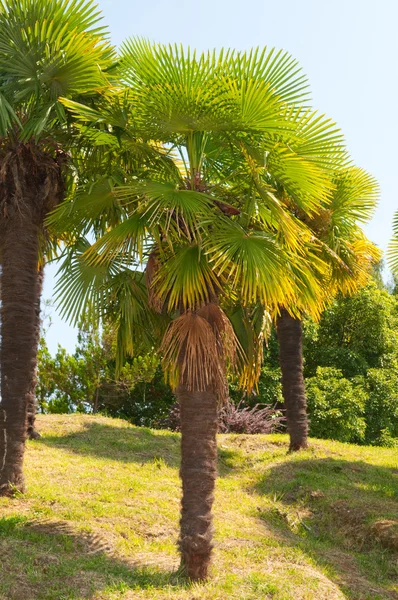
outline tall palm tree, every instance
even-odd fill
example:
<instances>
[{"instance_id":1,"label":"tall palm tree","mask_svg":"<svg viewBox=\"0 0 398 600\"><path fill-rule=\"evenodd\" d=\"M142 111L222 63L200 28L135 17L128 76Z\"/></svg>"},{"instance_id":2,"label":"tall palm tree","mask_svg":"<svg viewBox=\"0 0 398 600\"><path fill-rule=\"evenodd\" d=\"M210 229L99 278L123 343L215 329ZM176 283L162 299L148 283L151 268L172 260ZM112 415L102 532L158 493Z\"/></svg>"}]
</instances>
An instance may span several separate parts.
<instances>
[{"instance_id":1,"label":"tall palm tree","mask_svg":"<svg viewBox=\"0 0 398 600\"><path fill-rule=\"evenodd\" d=\"M66 141L68 132L66 113L58 98L62 96L80 98L94 93L108 83L103 70L109 66L112 53L103 27L99 25L99 14L91 1L68 0L13 0L0 3L0 248L2 272L1 277L1 350L0 459L0 495L24 489L23 466L24 447L27 430L27 408L34 403L34 385L36 365L39 289L39 257L45 234L44 221L49 212L64 198L67 181L68 145Z\"/></svg>"},{"instance_id":2,"label":"tall palm tree","mask_svg":"<svg viewBox=\"0 0 398 600\"><path fill-rule=\"evenodd\" d=\"M325 171L310 157L318 151L310 143L300 155L290 147L295 135L303 137L300 110L291 110L306 84L295 63L287 54L259 50L246 54L226 52L198 56L179 48L153 45L134 39L122 46L120 74L128 89L105 95L102 107L96 110L74 101L63 101L80 125L81 134L97 141L102 176L120 150L130 156L147 157L146 167L128 164L119 181L107 182L106 190L93 184L55 212L49 223L59 232L68 231L76 240L76 252L68 252L58 287L66 316L76 319L88 302L105 318L116 318L120 350L132 351L140 332L162 347L164 369L174 387L181 405L182 457L181 475L183 490L179 547L183 567L190 579L203 579L207 576L212 548L212 506L217 465L216 458L217 408L227 392L226 375L229 368L246 363L251 374L251 356L237 341L240 313L233 310L234 327L226 314L235 305L251 316L255 306L288 303L295 297L295 281L284 276L289 268L306 273L306 259L301 249L309 231L275 195L274 180L282 183L295 194L305 215L314 213L331 186ZM337 144L333 125L305 112L317 135L320 147ZM91 247L83 237L91 230L100 239ZM109 225L114 216L121 223ZM252 382L256 375L241 379Z\"/></svg>"},{"instance_id":3,"label":"tall palm tree","mask_svg":"<svg viewBox=\"0 0 398 600\"><path fill-rule=\"evenodd\" d=\"M321 312L337 293L352 294L365 284L370 275L371 265L381 257L378 249L366 238L360 226L372 216L377 201L378 187L374 178L361 169L349 166L338 170L333 179L333 192L330 200L314 217L300 216L313 232L313 247L309 262L315 265L319 257L328 267L327 272L317 271L319 283L317 293L318 303L308 302L308 298L296 288L300 292L292 306L281 306L276 321L279 344L283 394L286 411L287 427L290 437L290 452L306 448L308 444L308 416L303 371L302 330L302 320L304 313L317 319ZM316 288L306 287L307 292Z\"/></svg>"}]
</instances>

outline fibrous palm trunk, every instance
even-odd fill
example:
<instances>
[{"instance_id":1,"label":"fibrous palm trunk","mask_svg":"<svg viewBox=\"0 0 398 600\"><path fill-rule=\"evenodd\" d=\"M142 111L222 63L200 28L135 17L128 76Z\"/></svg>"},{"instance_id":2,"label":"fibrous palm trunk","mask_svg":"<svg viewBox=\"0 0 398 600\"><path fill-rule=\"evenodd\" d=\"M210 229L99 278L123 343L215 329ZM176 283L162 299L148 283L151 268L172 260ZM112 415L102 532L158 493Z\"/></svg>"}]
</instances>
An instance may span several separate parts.
<instances>
[{"instance_id":1,"label":"fibrous palm trunk","mask_svg":"<svg viewBox=\"0 0 398 600\"><path fill-rule=\"evenodd\" d=\"M31 385L31 393L29 396L29 404L27 410L27 434L29 439L37 439L41 437L35 426L37 406L36 393L37 373L35 370ZM40 342L41 328L41 300L44 278L44 268L42 265L37 272L37 281L36 279L37 292L35 312L35 353L37 354Z\"/></svg>"},{"instance_id":2,"label":"fibrous palm trunk","mask_svg":"<svg viewBox=\"0 0 398 600\"><path fill-rule=\"evenodd\" d=\"M1 147L0 160L0 241L2 268L1 279L2 306L1 311L1 343L0 358L1 380L0 425L0 495L5 495L17 490L24 491L23 460L27 430L28 407L34 404L34 385L36 378L37 361L39 288L37 274L39 254L39 241L45 233L44 221L47 215L63 197L64 190L63 167L66 158L57 150L50 152L43 150L33 142L17 144Z\"/></svg>"},{"instance_id":3,"label":"fibrous palm trunk","mask_svg":"<svg viewBox=\"0 0 398 600\"><path fill-rule=\"evenodd\" d=\"M16 214L2 233L2 273L1 289L2 297L1 320L1 349L0 353L1 369L0 440L0 495L5 495L17 490L24 491L23 463L24 449L27 432L27 406L35 402L31 383L35 377L37 362L36 336L37 274L39 234L38 227L29 219Z\"/></svg>"},{"instance_id":4,"label":"fibrous palm trunk","mask_svg":"<svg viewBox=\"0 0 398 600\"><path fill-rule=\"evenodd\" d=\"M183 488L179 544L181 555L182 568L191 580L203 580L207 577L213 545L212 505L214 498L214 491L217 472L217 445L216 441L217 425L217 395L213 391L199 392L191 392L184 386L180 385L177 390L177 398L181 408L181 450L182 454L180 474Z\"/></svg>"},{"instance_id":5,"label":"fibrous palm trunk","mask_svg":"<svg viewBox=\"0 0 398 600\"><path fill-rule=\"evenodd\" d=\"M282 308L280 315L277 320L277 332L279 343L280 361L283 395L286 412L287 427L290 438L290 451L296 451L308 447L308 426L307 407L303 369L302 336L302 322L289 314L287 310Z\"/></svg>"}]
</instances>

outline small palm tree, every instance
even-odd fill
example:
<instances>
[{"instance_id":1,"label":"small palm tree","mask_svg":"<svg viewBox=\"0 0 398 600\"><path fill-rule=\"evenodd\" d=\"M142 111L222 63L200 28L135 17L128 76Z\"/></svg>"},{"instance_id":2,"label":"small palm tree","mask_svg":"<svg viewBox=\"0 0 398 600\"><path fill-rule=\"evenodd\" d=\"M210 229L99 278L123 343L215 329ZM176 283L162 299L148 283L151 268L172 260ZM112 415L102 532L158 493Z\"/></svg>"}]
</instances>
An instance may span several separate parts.
<instances>
[{"instance_id":1,"label":"small palm tree","mask_svg":"<svg viewBox=\"0 0 398 600\"><path fill-rule=\"evenodd\" d=\"M281 306L276 321L280 352L283 394L286 411L287 426L290 437L290 452L306 448L308 444L308 416L303 371L302 330L302 320L304 313L317 319L321 312L337 293L352 294L365 284L370 275L371 265L381 257L378 249L366 238L360 226L371 217L377 201L378 189L376 181L367 173L361 169L350 166L338 170L333 179L333 191L330 201L312 218L301 216L313 233L314 238L308 258L314 269L314 275L318 277L317 302L312 302L307 293L317 289L313 286L306 286L306 295L300 292L292 306ZM319 259L329 268L325 271L316 267Z\"/></svg>"},{"instance_id":2,"label":"small palm tree","mask_svg":"<svg viewBox=\"0 0 398 600\"><path fill-rule=\"evenodd\" d=\"M197 56L178 48L151 45L136 39L125 44L121 56L121 77L128 89L105 94L101 108L94 110L82 104L65 100L64 104L75 115L82 136L96 141L95 163L107 185L90 183L90 189L61 206L49 220L58 233L67 231L76 239L75 252L68 251L58 287L66 316L76 319L88 303L99 307L99 315L116 321L120 351L132 351L142 334L162 349L164 369L174 387L181 406L182 460L181 474L183 489L180 542L182 566L190 579L206 579L212 548L212 507L217 465L216 440L218 404L225 398L227 387L226 374L230 368L240 367L242 384L251 385L256 376L249 344L239 344L239 328L246 327L249 334L254 320L265 321L256 307L289 303L295 296L295 281L285 276L289 269L306 273L306 261L302 251L307 229L276 196L276 182L292 192L305 214L312 214L329 192L330 182L323 168L313 158L324 147L339 147L339 136L329 122L291 106L301 97L305 81L297 70L297 63L284 53L254 51L248 54L223 53ZM109 168L121 152L125 171L109 185ZM303 121L310 123L317 141L305 145ZM100 239L91 247L82 236L91 231ZM300 139L301 153L294 151L293 141Z\"/></svg>"},{"instance_id":3,"label":"small palm tree","mask_svg":"<svg viewBox=\"0 0 398 600\"><path fill-rule=\"evenodd\" d=\"M0 233L1 279L1 386L0 425L3 433L0 437L0 495L15 489L24 490L23 467L24 446L27 430L27 409L34 404L34 393L39 320L38 313L40 287L39 258L45 246L45 218L65 196L69 158L67 115L59 100L61 96L80 98L91 95L108 83L103 71L110 63L112 53L103 28L98 26L99 16L91 1L65 0L16 0L0 4Z\"/></svg>"}]
</instances>

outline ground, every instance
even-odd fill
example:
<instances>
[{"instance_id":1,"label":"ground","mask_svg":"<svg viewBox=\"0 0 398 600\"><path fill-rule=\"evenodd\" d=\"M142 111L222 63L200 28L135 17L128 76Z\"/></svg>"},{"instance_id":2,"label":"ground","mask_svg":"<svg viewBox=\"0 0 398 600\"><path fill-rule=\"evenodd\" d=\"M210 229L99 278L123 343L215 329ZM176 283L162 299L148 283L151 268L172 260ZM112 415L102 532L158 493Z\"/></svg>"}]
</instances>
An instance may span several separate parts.
<instances>
[{"instance_id":1,"label":"ground","mask_svg":"<svg viewBox=\"0 0 398 600\"><path fill-rule=\"evenodd\" d=\"M337 600L344 599L363 600L398 599L398 450L364 447L311 439L311 449L296 455L287 455L287 438L283 435L223 435L219 437L219 476L214 508L215 522L215 553L211 579L207 584L189 586L177 575L178 559L175 545L178 534L180 487L178 475L179 455L179 434L138 428L119 420L81 415L39 416L38 423L43 439L28 443L26 461L27 493L10 499L0 498L0 600L7 600L167 600Z\"/></svg>"}]
</instances>

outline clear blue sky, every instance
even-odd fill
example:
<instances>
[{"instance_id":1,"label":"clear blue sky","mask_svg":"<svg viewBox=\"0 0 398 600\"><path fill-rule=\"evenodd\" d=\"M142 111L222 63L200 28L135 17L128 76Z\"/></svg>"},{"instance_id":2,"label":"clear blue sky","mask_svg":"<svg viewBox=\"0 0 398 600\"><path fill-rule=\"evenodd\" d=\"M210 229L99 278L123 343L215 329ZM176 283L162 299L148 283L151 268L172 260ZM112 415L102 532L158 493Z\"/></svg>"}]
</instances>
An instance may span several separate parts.
<instances>
[{"instance_id":1,"label":"clear blue sky","mask_svg":"<svg viewBox=\"0 0 398 600\"><path fill-rule=\"evenodd\" d=\"M314 107L331 117L343 128L351 154L356 164L368 170L378 179L381 189L381 199L376 215L367 228L368 236L384 250L391 235L391 221L393 213L398 207L397 179L398 143L398 36L397 32L398 12L398 0L283 0L279 2L264 0L99 0L98 4L110 28L113 42L118 46L126 37L138 35L160 42L182 43L200 49L228 47L247 49L253 46L268 46L286 49L299 60L311 83ZM74 349L76 333L53 314L54 323L48 334L49 348L54 351L58 341L69 350ZM48 271L44 297L51 298L55 270L52 266Z\"/></svg>"}]
</instances>

